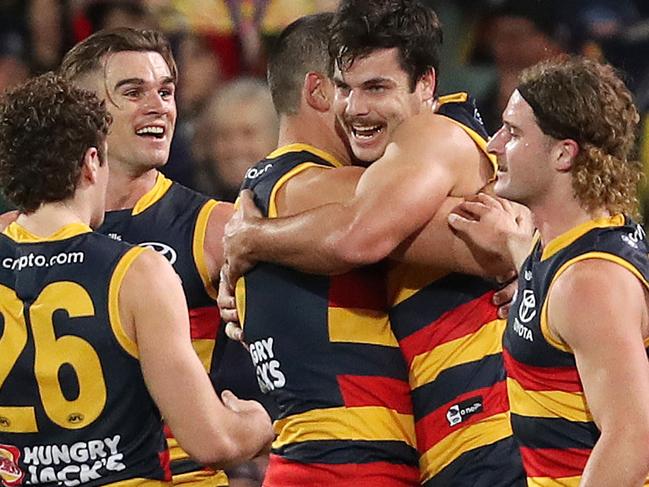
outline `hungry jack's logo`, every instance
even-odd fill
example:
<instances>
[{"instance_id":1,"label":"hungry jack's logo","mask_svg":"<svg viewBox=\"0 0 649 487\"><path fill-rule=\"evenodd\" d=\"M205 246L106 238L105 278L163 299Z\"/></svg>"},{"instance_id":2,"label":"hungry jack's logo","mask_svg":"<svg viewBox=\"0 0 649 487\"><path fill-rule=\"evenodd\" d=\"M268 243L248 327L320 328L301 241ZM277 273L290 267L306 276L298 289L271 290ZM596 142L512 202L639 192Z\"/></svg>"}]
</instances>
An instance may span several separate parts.
<instances>
[{"instance_id":1,"label":"hungry jack's logo","mask_svg":"<svg viewBox=\"0 0 649 487\"><path fill-rule=\"evenodd\" d=\"M3 487L16 487L22 485L24 474L18 466L18 461L20 457L20 451L16 447L2 444L0 444L0 480Z\"/></svg>"}]
</instances>

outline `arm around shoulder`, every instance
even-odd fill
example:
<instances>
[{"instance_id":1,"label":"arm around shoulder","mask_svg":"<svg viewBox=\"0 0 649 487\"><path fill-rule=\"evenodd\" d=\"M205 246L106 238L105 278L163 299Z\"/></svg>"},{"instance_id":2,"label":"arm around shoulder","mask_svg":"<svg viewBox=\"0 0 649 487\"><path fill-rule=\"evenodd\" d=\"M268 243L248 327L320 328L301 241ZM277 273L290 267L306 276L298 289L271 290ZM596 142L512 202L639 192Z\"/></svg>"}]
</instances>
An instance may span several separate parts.
<instances>
[{"instance_id":1,"label":"arm around shoulder","mask_svg":"<svg viewBox=\"0 0 649 487\"><path fill-rule=\"evenodd\" d=\"M223 466L247 460L260 451L272 437L270 420L260 404L249 401L235 401L226 407L218 398L201 363L191 345L189 330L188 312L179 278L166 260L154 252L147 250L137 257L125 275L120 292L120 315L126 330L131 330L136 341L143 374L148 389L166 421L181 445L193 458L202 463Z\"/></svg>"}]
</instances>

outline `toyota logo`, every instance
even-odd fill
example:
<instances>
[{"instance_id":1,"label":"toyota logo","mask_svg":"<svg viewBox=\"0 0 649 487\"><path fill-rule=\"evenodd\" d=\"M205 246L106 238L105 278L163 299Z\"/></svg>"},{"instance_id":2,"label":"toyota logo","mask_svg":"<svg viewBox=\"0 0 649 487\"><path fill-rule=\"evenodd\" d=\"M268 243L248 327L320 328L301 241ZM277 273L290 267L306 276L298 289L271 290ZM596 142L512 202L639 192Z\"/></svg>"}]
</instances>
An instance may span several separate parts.
<instances>
[{"instance_id":1,"label":"toyota logo","mask_svg":"<svg viewBox=\"0 0 649 487\"><path fill-rule=\"evenodd\" d=\"M144 242L139 244L139 246L151 249L155 251L165 257L172 265L176 262L177 254L175 250L171 247L163 243L157 242Z\"/></svg>"},{"instance_id":2,"label":"toyota logo","mask_svg":"<svg viewBox=\"0 0 649 487\"><path fill-rule=\"evenodd\" d=\"M531 289L525 289L520 303L518 312L521 323L528 323L535 317L536 313L536 305L534 293Z\"/></svg>"}]
</instances>

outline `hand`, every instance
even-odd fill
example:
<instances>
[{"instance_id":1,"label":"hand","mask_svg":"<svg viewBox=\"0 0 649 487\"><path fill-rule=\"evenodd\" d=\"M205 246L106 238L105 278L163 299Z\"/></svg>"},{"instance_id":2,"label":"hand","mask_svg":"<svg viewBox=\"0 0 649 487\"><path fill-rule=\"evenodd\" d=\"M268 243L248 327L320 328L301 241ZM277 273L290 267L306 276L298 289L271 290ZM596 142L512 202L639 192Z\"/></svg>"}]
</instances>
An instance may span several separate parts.
<instances>
[{"instance_id":1,"label":"hand","mask_svg":"<svg viewBox=\"0 0 649 487\"><path fill-rule=\"evenodd\" d=\"M497 280L504 286L494 294L492 300L495 306L498 306L498 317L502 319L507 319L514 297L518 288L517 274L514 272Z\"/></svg>"},{"instance_id":2,"label":"hand","mask_svg":"<svg viewBox=\"0 0 649 487\"><path fill-rule=\"evenodd\" d=\"M252 256L251 235L249 235L254 228L255 221L262 218L262 214L256 207L250 190L244 190L240 193L239 200L239 207L227 224L224 229L223 245L224 249L225 265L222 270L222 282L225 278L226 283L232 288L240 277L252 268L256 263Z\"/></svg>"},{"instance_id":3,"label":"hand","mask_svg":"<svg viewBox=\"0 0 649 487\"><path fill-rule=\"evenodd\" d=\"M238 398L235 394L228 390L224 390L221 395L221 399L225 407L243 416L246 416L246 420L251 428L262 433L263 441L259 451L266 449L274 439L275 435L272 426L271 419L267 412L259 402L252 400L243 400Z\"/></svg>"},{"instance_id":4,"label":"hand","mask_svg":"<svg viewBox=\"0 0 649 487\"><path fill-rule=\"evenodd\" d=\"M534 229L530 212L526 207L505 199L483 193L479 193L474 197L460 204L448 217L449 224L458 234L461 238L484 253L490 253L509 262L513 269L518 269L522 263L530 247Z\"/></svg>"},{"instance_id":5,"label":"hand","mask_svg":"<svg viewBox=\"0 0 649 487\"><path fill-rule=\"evenodd\" d=\"M226 273L222 269L217 300L217 304L222 318L226 324L225 329L226 334L230 339L243 343L244 337L243 330L239 321L239 317L236 307L236 302L235 293L226 276Z\"/></svg>"}]
</instances>

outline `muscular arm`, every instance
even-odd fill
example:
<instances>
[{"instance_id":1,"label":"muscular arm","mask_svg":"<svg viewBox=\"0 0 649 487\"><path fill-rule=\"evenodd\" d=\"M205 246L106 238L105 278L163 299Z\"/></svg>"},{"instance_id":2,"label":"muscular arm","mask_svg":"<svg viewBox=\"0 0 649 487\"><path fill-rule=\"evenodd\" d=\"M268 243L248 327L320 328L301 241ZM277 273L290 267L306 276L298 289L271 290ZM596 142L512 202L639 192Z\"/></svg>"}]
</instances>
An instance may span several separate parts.
<instances>
[{"instance_id":1,"label":"muscular arm","mask_svg":"<svg viewBox=\"0 0 649 487\"><path fill-rule=\"evenodd\" d=\"M179 279L165 259L151 251L144 251L134 262L125 277L120 290L120 313L125 329L136 341L145 382L160 411L182 447L199 462L223 466L253 458L273 436L268 416L259 404L251 401L240 401L225 395L223 404L218 398L201 363L191 345L189 333L188 313Z\"/></svg>"},{"instance_id":2,"label":"muscular arm","mask_svg":"<svg viewBox=\"0 0 649 487\"><path fill-rule=\"evenodd\" d=\"M315 273L335 273L378 261L389 255L399 244L429 221L449 193L461 195L476 191L487 179L481 174L480 155L475 145L461 129L437 116L426 114L425 120L419 120L419 116L403 123L383 157L364 172L349 201L325 205L292 217L268 221L258 219L250 222L245 230L245 239L226 233L226 255L231 247L237 247L244 257L254 261L270 261ZM429 144L432 135L444 140L443 144Z\"/></svg>"},{"instance_id":3,"label":"muscular arm","mask_svg":"<svg viewBox=\"0 0 649 487\"><path fill-rule=\"evenodd\" d=\"M649 470L649 366L643 340L647 335L647 295L640 281L628 271L617 264L601 260L586 260L570 267L557 281L551 291L548 308L551 329L563 339L574 351L578 369L591 413L601 433L584 471L581 486L588 487L619 485L630 486L643 485Z\"/></svg>"},{"instance_id":4,"label":"muscular arm","mask_svg":"<svg viewBox=\"0 0 649 487\"><path fill-rule=\"evenodd\" d=\"M204 243L204 257L210 279L214 289L218 289L219 273L224 261L223 244L224 227L227 222L232 216L234 212L234 205L226 202L220 202L212 211L208 219Z\"/></svg>"}]
</instances>

